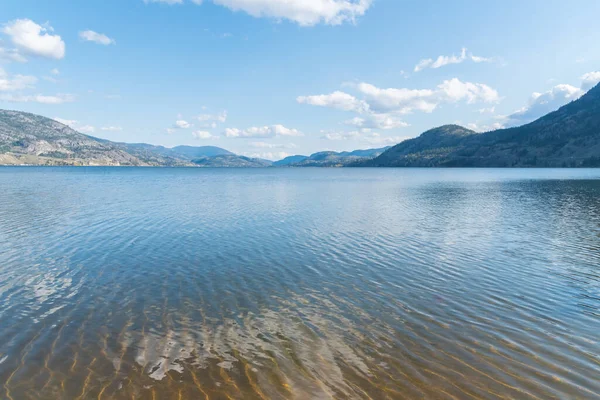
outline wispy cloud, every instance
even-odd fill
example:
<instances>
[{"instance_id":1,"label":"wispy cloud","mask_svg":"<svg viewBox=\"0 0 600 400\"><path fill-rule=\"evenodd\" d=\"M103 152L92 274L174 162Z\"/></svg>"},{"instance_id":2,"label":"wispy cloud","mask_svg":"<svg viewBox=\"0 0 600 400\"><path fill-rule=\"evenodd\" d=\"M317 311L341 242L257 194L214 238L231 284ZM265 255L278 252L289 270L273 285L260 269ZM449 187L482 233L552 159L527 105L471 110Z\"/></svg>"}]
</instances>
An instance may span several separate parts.
<instances>
[{"instance_id":1,"label":"wispy cloud","mask_svg":"<svg viewBox=\"0 0 600 400\"><path fill-rule=\"evenodd\" d=\"M495 57L487 57L477 56L471 53L467 54L467 49L464 47L459 55L452 55L448 56L442 55L439 56L435 59L429 58L420 60L414 67L414 72L419 72L427 68L431 68L435 69L443 67L448 65L455 64L459 64L469 60L476 63L488 62L492 62L498 59Z\"/></svg>"},{"instance_id":2,"label":"wispy cloud","mask_svg":"<svg viewBox=\"0 0 600 400\"><path fill-rule=\"evenodd\" d=\"M110 38L106 35L89 30L79 32L79 36L81 40L97 43L95 44L108 45L114 44L116 43L114 39Z\"/></svg>"},{"instance_id":3,"label":"wispy cloud","mask_svg":"<svg viewBox=\"0 0 600 400\"><path fill-rule=\"evenodd\" d=\"M236 128L226 128L223 135L228 138L265 138L287 136L293 137L294 136L304 136L301 132L295 129L291 129L281 125L270 125L272 126L253 127L241 130Z\"/></svg>"}]
</instances>

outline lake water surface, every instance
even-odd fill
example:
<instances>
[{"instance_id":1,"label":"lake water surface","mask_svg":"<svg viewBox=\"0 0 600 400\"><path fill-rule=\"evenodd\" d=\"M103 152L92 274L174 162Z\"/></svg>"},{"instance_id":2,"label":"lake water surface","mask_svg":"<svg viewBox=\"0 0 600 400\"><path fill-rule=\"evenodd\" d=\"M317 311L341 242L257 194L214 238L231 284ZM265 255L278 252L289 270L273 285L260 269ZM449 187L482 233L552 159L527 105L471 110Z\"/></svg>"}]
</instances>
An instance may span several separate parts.
<instances>
[{"instance_id":1,"label":"lake water surface","mask_svg":"<svg viewBox=\"0 0 600 400\"><path fill-rule=\"evenodd\" d=\"M417 398L438 399L501 398L532 399L600 398L600 170L285 169L0 168L0 398L5 399L238 399Z\"/></svg>"}]
</instances>

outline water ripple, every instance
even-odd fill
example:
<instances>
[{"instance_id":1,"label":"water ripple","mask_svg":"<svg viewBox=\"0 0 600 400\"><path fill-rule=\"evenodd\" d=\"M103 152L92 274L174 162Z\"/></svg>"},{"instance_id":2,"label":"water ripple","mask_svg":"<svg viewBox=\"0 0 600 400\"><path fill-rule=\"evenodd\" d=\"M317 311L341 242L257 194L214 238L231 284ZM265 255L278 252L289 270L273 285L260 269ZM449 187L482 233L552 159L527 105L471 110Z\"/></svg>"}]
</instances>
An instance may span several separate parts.
<instances>
[{"instance_id":1,"label":"water ripple","mask_svg":"<svg viewBox=\"0 0 600 400\"><path fill-rule=\"evenodd\" d=\"M200 398L298 399L505 398L600 398L600 351L600 172L593 170L216 170L105 168L0 168L0 339L0 398L100 398Z\"/></svg>"}]
</instances>

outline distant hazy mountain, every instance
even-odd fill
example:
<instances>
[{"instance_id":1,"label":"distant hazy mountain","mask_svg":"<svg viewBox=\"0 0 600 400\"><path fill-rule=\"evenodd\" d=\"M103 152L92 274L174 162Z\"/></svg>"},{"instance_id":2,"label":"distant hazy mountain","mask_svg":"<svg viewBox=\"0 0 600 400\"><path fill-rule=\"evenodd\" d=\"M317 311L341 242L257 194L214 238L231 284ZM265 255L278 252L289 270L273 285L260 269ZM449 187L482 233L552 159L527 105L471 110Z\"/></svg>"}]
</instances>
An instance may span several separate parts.
<instances>
[{"instance_id":1,"label":"distant hazy mountain","mask_svg":"<svg viewBox=\"0 0 600 400\"><path fill-rule=\"evenodd\" d=\"M204 157L211 157L223 155L234 155L234 153L224 149L218 147L212 146L203 146L199 147L189 146L178 146L171 149L169 149L173 152L183 156L188 159L192 160Z\"/></svg>"},{"instance_id":2,"label":"distant hazy mountain","mask_svg":"<svg viewBox=\"0 0 600 400\"><path fill-rule=\"evenodd\" d=\"M204 157L191 161L195 165L201 167L226 168L227 167L268 167L273 164L269 161L256 159L231 154L229 155L220 155L209 157Z\"/></svg>"},{"instance_id":3,"label":"distant hazy mountain","mask_svg":"<svg viewBox=\"0 0 600 400\"><path fill-rule=\"evenodd\" d=\"M273 162L274 167L275 166L288 166L302 161L308 158L308 156L299 155L295 155L293 156L289 156L281 160Z\"/></svg>"},{"instance_id":4,"label":"distant hazy mountain","mask_svg":"<svg viewBox=\"0 0 600 400\"><path fill-rule=\"evenodd\" d=\"M358 164L363 166L403 167L573 167L600 166L600 83L582 97L535 121L523 126L484 133L478 133L456 125L449 125L427 131L417 138L405 141L391 148L373 160Z\"/></svg>"},{"instance_id":5,"label":"distant hazy mountain","mask_svg":"<svg viewBox=\"0 0 600 400\"><path fill-rule=\"evenodd\" d=\"M307 156L292 156L273 163L269 161L238 156L224 149L210 146L199 147L179 146L172 149L146 144L117 143L84 135L54 120L25 112L0 110L0 164L67 165L195 166L200 167L265 167L270 166L315 167L371 166L380 167L582 167L589 166L600 167L600 83L579 99L529 124L519 127L480 133L455 125L448 125L429 130L417 138L408 140L390 148L359 150L348 152L320 152Z\"/></svg>"},{"instance_id":6,"label":"distant hazy mountain","mask_svg":"<svg viewBox=\"0 0 600 400\"><path fill-rule=\"evenodd\" d=\"M361 150L357 150L350 152L338 152L328 151L315 153L296 162L288 163L287 166L300 167L342 167L350 165L354 163L367 160L378 156L390 147L386 147L384 148Z\"/></svg>"}]
</instances>

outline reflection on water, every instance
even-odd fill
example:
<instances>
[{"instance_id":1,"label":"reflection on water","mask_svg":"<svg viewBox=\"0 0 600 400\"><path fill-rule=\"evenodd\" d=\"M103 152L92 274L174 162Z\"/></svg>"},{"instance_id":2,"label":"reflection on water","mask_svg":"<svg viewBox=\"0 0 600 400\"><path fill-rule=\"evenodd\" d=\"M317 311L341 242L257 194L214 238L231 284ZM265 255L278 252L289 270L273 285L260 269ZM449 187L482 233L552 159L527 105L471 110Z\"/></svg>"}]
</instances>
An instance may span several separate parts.
<instances>
[{"instance_id":1,"label":"reflection on water","mask_svg":"<svg viewBox=\"0 0 600 400\"><path fill-rule=\"evenodd\" d=\"M0 168L0 383L0 399L155 398L225 399L416 398L600 398L600 170L219 170L107 168Z\"/></svg>"}]
</instances>

